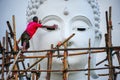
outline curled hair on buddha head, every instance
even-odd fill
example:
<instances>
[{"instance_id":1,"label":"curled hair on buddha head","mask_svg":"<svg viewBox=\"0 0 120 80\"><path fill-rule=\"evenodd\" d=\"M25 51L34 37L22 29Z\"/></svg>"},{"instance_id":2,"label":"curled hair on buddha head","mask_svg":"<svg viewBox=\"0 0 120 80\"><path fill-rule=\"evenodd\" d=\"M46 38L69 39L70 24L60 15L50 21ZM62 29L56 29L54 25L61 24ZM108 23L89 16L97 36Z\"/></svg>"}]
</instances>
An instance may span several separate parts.
<instances>
[{"instance_id":1,"label":"curled hair on buddha head","mask_svg":"<svg viewBox=\"0 0 120 80\"><path fill-rule=\"evenodd\" d=\"M38 17L36 16L33 17L33 22L38 22Z\"/></svg>"}]
</instances>

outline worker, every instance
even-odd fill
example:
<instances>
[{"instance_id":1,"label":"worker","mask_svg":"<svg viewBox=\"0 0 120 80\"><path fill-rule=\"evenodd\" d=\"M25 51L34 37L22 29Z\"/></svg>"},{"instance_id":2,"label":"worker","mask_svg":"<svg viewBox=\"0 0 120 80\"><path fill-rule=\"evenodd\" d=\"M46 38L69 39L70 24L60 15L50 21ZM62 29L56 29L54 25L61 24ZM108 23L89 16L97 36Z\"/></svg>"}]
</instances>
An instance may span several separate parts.
<instances>
[{"instance_id":1,"label":"worker","mask_svg":"<svg viewBox=\"0 0 120 80\"><path fill-rule=\"evenodd\" d=\"M57 29L57 25L53 24L52 26L43 25L41 22L41 20L40 22L37 16L34 16L33 19L33 21L28 23L26 30L22 33L21 38L21 46L23 46L22 50L25 51L30 47L29 41L33 36L37 30L38 28L42 28L53 29Z\"/></svg>"}]
</instances>

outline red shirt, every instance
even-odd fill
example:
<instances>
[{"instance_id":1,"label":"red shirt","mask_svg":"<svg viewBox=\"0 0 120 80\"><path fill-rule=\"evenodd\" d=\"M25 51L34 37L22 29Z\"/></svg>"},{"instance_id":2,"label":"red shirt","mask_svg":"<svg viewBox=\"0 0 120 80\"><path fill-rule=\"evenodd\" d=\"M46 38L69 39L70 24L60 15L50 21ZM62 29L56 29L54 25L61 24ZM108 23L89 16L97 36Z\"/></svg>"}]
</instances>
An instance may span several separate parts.
<instances>
[{"instance_id":1,"label":"red shirt","mask_svg":"<svg viewBox=\"0 0 120 80\"><path fill-rule=\"evenodd\" d=\"M30 22L27 26L26 31L29 35L30 36L30 40L34 34L35 33L37 29L42 27L42 24L41 24L34 22Z\"/></svg>"}]
</instances>

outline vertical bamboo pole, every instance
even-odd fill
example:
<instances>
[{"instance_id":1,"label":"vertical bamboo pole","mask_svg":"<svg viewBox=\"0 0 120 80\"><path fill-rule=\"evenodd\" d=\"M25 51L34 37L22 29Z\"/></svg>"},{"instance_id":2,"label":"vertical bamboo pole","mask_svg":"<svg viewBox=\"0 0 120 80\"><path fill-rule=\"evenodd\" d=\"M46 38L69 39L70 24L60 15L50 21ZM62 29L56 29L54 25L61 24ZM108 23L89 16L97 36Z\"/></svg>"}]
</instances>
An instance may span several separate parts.
<instances>
[{"instance_id":1,"label":"vertical bamboo pole","mask_svg":"<svg viewBox=\"0 0 120 80\"><path fill-rule=\"evenodd\" d=\"M26 70L26 68L24 62L23 61L21 62L24 70ZM27 79L27 72L25 72L26 76Z\"/></svg>"},{"instance_id":2,"label":"vertical bamboo pole","mask_svg":"<svg viewBox=\"0 0 120 80\"><path fill-rule=\"evenodd\" d=\"M38 80L40 78L41 72L37 72L37 76L36 80ZM38 66L38 70L40 70L40 63Z\"/></svg>"},{"instance_id":3,"label":"vertical bamboo pole","mask_svg":"<svg viewBox=\"0 0 120 80\"><path fill-rule=\"evenodd\" d=\"M50 70L51 71L52 67L52 57L53 53L50 51L46 54L48 54L48 59L47 70ZM51 72L48 72L47 73L47 80L50 80ZM51 50L53 47L53 45L51 45Z\"/></svg>"},{"instance_id":4,"label":"vertical bamboo pole","mask_svg":"<svg viewBox=\"0 0 120 80\"><path fill-rule=\"evenodd\" d=\"M112 47L111 34L112 25L111 24L111 6L109 9L109 22L108 19L108 12L106 10L106 17L107 29L106 40L109 42L106 42L107 52L108 59L109 69L109 80L114 80L114 70L111 68L113 68L112 57L112 50L109 48Z\"/></svg>"},{"instance_id":5,"label":"vertical bamboo pole","mask_svg":"<svg viewBox=\"0 0 120 80\"><path fill-rule=\"evenodd\" d=\"M6 29L6 52L10 51L9 50L8 43L8 31ZM5 58L6 56L5 60L6 58L6 63L9 63L10 61L9 54L6 54ZM9 65L6 65L6 69L8 72L9 69ZM7 72L6 73L7 75Z\"/></svg>"},{"instance_id":6,"label":"vertical bamboo pole","mask_svg":"<svg viewBox=\"0 0 120 80\"><path fill-rule=\"evenodd\" d=\"M37 74L39 73L36 73L36 80L38 80L39 79Z\"/></svg>"},{"instance_id":7,"label":"vertical bamboo pole","mask_svg":"<svg viewBox=\"0 0 120 80\"><path fill-rule=\"evenodd\" d=\"M65 49L64 53L63 64L63 71L64 69L63 74L63 80L68 80L68 71L67 73L68 67L68 58L67 60L68 56L68 53ZM68 42L64 43L64 47L66 50L67 46L67 43Z\"/></svg>"},{"instance_id":8,"label":"vertical bamboo pole","mask_svg":"<svg viewBox=\"0 0 120 80\"><path fill-rule=\"evenodd\" d=\"M88 80L90 80L90 67L91 59L90 48L88 52ZM89 40L89 49L90 47L91 47L90 42L90 38Z\"/></svg>"},{"instance_id":9,"label":"vertical bamboo pole","mask_svg":"<svg viewBox=\"0 0 120 80\"><path fill-rule=\"evenodd\" d=\"M5 60L4 61L5 57L4 59L5 56L3 47L4 49L5 45L5 37L3 37L3 41L2 54L2 80L4 80L4 62Z\"/></svg>"},{"instance_id":10,"label":"vertical bamboo pole","mask_svg":"<svg viewBox=\"0 0 120 80\"><path fill-rule=\"evenodd\" d=\"M14 33L13 32L9 21L5 22L7 23L8 29L9 29L11 38L15 37L14 36Z\"/></svg>"},{"instance_id":11,"label":"vertical bamboo pole","mask_svg":"<svg viewBox=\"0 0 120 80\"><path fill-rule=\"evenodd\" d=\"M32 80L35 80L35 73L32 73Z\"/></svg>"},{"instance_id":12,"label":"vertical bamboo pole","mask_svg":"<svg viewBox=\"0 0 120 80\"><path fill-rule=\"evenodd\" d=\"M118 61L120 67L120 51L117 51L116 54Z\"/></svg>"},{"instance_id":13,"label":"vertical bamboo pole","mask_svg":"<svg viewBox=\"0 0 120 80\"><path fill-rule=\"evenodd\" d=\"M13 14L12 19L13 23L13 27L14 39L14 51L18 51L17 50L16 44L17 46L16 41L16 29L15 20L15 16ZM15 80L18 80L18 75L16 71L15 74ZM17 65L15 65L14 68L14 70L17 70ZM14 59L16 59L16 55L14 55Z\"/></svg>"},{"instance_id":14,"label":"vertical bamboo pole","mask_svg":"<svg viewBox=\"0 0 120 80\"><path fill-rule=\"evenodd\" d=\"M6 52L10 51L9 50L8 43L8 31L6 29Z\"/></svg>"}]
</instances>

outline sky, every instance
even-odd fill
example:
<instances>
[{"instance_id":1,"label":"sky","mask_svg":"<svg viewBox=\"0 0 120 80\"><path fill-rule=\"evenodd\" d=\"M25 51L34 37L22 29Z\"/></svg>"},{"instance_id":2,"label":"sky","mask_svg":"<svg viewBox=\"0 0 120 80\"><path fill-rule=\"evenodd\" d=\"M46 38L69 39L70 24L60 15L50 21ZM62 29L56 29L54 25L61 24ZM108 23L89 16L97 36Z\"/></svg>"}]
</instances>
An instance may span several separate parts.
<instances>
[{"instance_id":1,"label":"sky","mask_svg":"<svg viewBox=\"0 0 120 80\"><path fill-rule=\"evenodd\" d=\"M19 38L21 34L24 30L26 27L26 9L28 4L28 0L0 0L0 41L2 41L2 37L6 35L5 34L6 30L8 30L7 23L6 25L6 21L10 21L11 25L12 25L12 15L15 15L15 18L17 39L19 39ZM120 46L120 34L119 36L120 32L119 34L120 30L120 18L119 13L120 15L120 8L119 10L120 5L118 4L120 4L120 0L98 0L100 7L102 19L101 17L101 26L100 28L102 32L103 36L102 43L101 41L101 46L104 46L105 44L104 39L105 41L104 36L105 32L106 34L106 30L105 26L106 28L105 17L105 11L109 9L109 6L112 6L112 17L113 25L113 29L112 33L113 33L112 39L113 41L113 45L118 46ZM106 78L101 78L98 80L106 80ZM120 76L119 74L119 79L116 80L120 80ZM104 59L100 57L99 57L99 59Z\"/></svg>"},{"instance_id":2,"label":"sky","mask_svg":"<svg viewBox=\"0 0 120 80\"><path fill-rule=\"evenodd\" d=\"M1 31L0 36L0 40L2 40L2 38L5 34L6 30L8 30L9 31L7 26L6 21L10 21L12 27L12 16L15 15L15 18L16 28L17 26L16 31L20 33L17 33L18 36L16 37L19 37L21 32L25 29L26 25L26 9L28 2L28 0L0 0L0 33Z\"/></svg>"}]
</instances>

